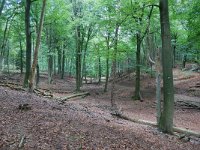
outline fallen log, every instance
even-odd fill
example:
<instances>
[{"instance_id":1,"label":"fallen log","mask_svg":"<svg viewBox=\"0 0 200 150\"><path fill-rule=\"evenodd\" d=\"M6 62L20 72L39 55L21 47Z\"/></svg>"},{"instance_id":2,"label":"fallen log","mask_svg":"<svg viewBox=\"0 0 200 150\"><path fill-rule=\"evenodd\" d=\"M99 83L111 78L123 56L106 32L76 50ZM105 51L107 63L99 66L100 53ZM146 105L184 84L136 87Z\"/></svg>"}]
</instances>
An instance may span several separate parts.
<instances>
[{"instance_id":1,"label":"fallen log","mask_svg":"<svg viewBox=\"0 0 200 150\"><path fill-rule=\"evenodd\" d=\"M42 96L48 98L52 98L53 96L52 92L50 91L43 91L39 89L34 89L33 92L40 96Z\"/></svg>"},{"instance_id":2,"label":"fallen log","mask_svg":"<svg viewBox=\"0 0 200 150\"><path fill-rule=\"evenodd\" d=\"M12 90L23 91L27 91L25 89L20 86L16 85L16 86L13 84L6 83L4 84L5 83L0 83L0 86L5 87L7 87L11 89Z\"/></svg>"},{"instance_id":3,"label":"fallen log","mask_svg":"<svg viewBox=\"0 0 200 150\"><path fill-rule=\"evenodd\" d=\"M84 92L82 93L78 93L64 97L60 98L60 101L63 102L64 102L72 98L83 96L85 96L83 97L87 96L91 94L88 92Z\"/></svg>"},{"instance_id":4,"label":"fallen log","mask_svg":"<svg viewBox=\"0 0 200 150\"><path fill-rule=\"evenodd\" d=\"M200 88L194 87L193 87L188 90L192 92L195 91L200 91Z\"/></svg>"},{"instance_id":5,"label":"fallen log","mask_svg":"<svg viewBox=\"0 0 200 150\"><path fill-rule=\"evenodd\" d=\"M123 119L133 122L145 125L149 125L155 127L157 127L158 126L156 122L149 121L145 120L135 119L129 117L121 113L117 113L117 115L113 114L111 115L115 115L115 116L120 118ZM198 132L182 128L177 127L173 127L173 131L176 132L183 134L187 136L194 136L198 138L200 138L200 132ZM175 133L174 135L176 135Z\"/></svg>"},{"instance_id":6,"label":"fallen log","mask_svg":"<svg viewBox=\"0 0 200 150\"><path fill-rule=\"evenodd\" d=\"M176 105L185 106L190 108L199 109L200 109L200 102L196 101L182 100L177 100L176 103Z\"/></svg>"},{"instance_id":7,"label":"fallen log","mask_svg":"<svg viewBox=\"0 0 200 150\"><path fill-rule=\"evenodd\" d=\"M111 113L111 115L113 115L122 119L133 122L140 124L153 126L156 127L157 126L156 122L153 122L145 120L131 118L121 113L117 113L115 114Z\"/></svg>"}]
</instances>

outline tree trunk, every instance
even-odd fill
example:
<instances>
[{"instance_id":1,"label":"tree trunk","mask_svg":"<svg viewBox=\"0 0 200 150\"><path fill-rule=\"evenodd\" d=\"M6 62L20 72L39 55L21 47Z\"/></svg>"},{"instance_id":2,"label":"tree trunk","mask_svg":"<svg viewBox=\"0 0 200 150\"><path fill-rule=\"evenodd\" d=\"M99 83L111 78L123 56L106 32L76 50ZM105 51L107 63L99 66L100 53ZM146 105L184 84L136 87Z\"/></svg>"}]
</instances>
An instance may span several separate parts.
<instances>
[{"instance_id":1,"label":"tree trunk","mask_svg":"<svg viewBox=\"0 0 200 150\"><path fill-rule=\"evenodd\" d=\"M110 34L108 31L108 34L106 38L107 50L106 63L106 79L105 83L104 92L107 92L108 83L109 73L109 59L110 51L109 53L110 49L110 44L109 46L110 40Z\"/></svg>"},{"instance_id":2,"label":"tree trunk","mask_svg":"<svg viewBox=\"0 0 200 150\"><path fill-rule=\"evenodd\" d=\"M87 75L86 60L86 56L88 45L92 32L92 25L90 25L88 30L86 43L85 44L83 58L83 64L82 75L82 79L85 78L86 83L87 81L86 79Z\"/></svg>"},{"instance_id":3,"label":"tree trunk","mask_svg":"<svg viewBox=\"0 0 200 150\"><path fill-rule=\"evenodd\" d=\"M3 10L6 0L2 0L0 8L0 17L1 15Z\"/></svg>"},{"instance_id":4,"label":"tree trunk","mask_svg":"<svg viewBox=\"0 0 200 150\"><path fill-rule=\"evenodd\" d=\"M20 72L22 76L23 72L23 55L22 42L21 38L19 39L20 41L19 40L20 44L19 42L20 45ZM21 36L20 34L19 36Z\"/></svg>"},{"instance_id":5,"label":"tree trunk","mask_svg":"<svg viewBox=\"0 0 200 150\"><path fill-rule=\"evenodd\" d=\"M161 66L161 61L160 56L161 56L159 47L157 50L156 59L155 66L156 64L156 103L157 119L157 125L159 125L160 118L161 114L161 71L162 73Z\"/></svg>"},{"instance_id":6,"label":"tree trunk","mask_svg":"<svg viewBox=\"0 0 200 150\"><path fill-rule=\"evenodd\" d=\"M63 51L62 58L62 64L61 75L61 79L65 78L64 77L65 69L65 51L63 47L62 49L62 53Z\"/></svg>"},{"instance_id":7,"label":"tree trunk","mask_svg":"<svg viewBox=\"0 0 200 150\"><path fill-rule=\"evenodd\" d=\"M52 53L51 55L49 51L48 60L48 84L51 84L53 80L52 81L53 69L53 58Z\"/></svg>"},{"instance_id":8,"label":"tree trunk","mask_svg":"<svg viewBox=\"0 0 200 150\"><path fill-rule=\"evenodd\" d=\"M9 61L10 53L10 48L8 43L7 48L7 57L6 61L7 67L7 73L10 74L10 65Z\"/></svg>"},{"instance_id":9,"label":"tree trunk","mask_svg":"<svg viewBox=\"0 0 200 150\"><path fill-rule=\"evenodd\" d=\"M141 38L139 32L137 35L137 44L136 59L136 71L135 86L135 94L134 99L137 100L141 100L140 93L140 64L141 66L140 62L140 58L141 44Z\"/></svg>"},{"instance_id":10,"label":"tree trunk","mask_svg":"<svg viewBox=\"0 0 200 150\"><path fill-rule=\"evenodd\" d=\"M60 47L58 47L57 49L58 61L57 59L58 64L57 62L58 68L58 72L56 72L60 75L61 75L62 65L62 51Z\"/></svg>"},{"instance_id":11,"label":"tree trunk","mask_svg":"<svg viewBox=\"0 0 200 150\"><path fill-rule=\"evenodd\" d=\"M40 75L39 66L39 64L37 64L36 71L37 71L36 74L36 87L38 87Z\"/></svg>"},{"instance_id":12,"label":"tree trunk","mask_svg":"<svg viewBox=\"0 0 200 150\"><path fill-rule=\"evenodd\" d=\"M182 67L185 68L185 67L187 60L187 55L185 53L183 57Z\"/></svg>"},{"instance_id":13,"label":"tree trunk","mask_svg":"<svg viewBox=\"0 0 200 150\"><path fill-rule=\"evenodd\" d=\"M98 83L101 84L101 79L102 73L101 62L101 58L99 50L99 46L98 49L98 80L99 78Z\"/></svg>"},{"instance_id":14,"label":"tree trunk","mask_svg":"<svg viewBox=\"0 0 200 150\"><path fill-rule=\"evenodd\" d=\"M32 54L31 49L31 36L30 21L30 16L31 4L31 0L26 0L25 11L25 24L26 40L26 69L24 81L24 87L27 87L28 85L28 81L31 71L31 52Z\"/></svg>"},{"instance_id":15,"label":"tree trunk","mask_svg":"<svg viewBox=\"0 0 200 150\"><path fill-rule=\"evenodd\" d=\"M76 46L76 91L80 91L81 83L81 39L80 26L78 26L76 30L76 43L77 41Z\"/></svg>"},{"instance_id":16,"label":"tree trunk","mask_svg":"<svg viewBox=\"0 0 200 150\"><path fill-rule=\"evenodd\" d=\"M173 125L174 105L174 87L173 82L172 63L173 59L171 43L170 27L169 20L168 4L168 0L160 0L160 22L161 26L162 46L162 51L163 79L163 87L164 93L163 91L164 97L163 108L160 119L159 124L159 129L167 133L172 133L173 131Z\"/></svg>"},{"instance_id":17,"label":"tree trunk","mask_svg":"<svg viewBox=\"0 0 200 150\"><path fill-rule=\"evenodd\" d=\"M46 2L46 0L43 0L43 3L41 13L40 19L39 30L37 34L36 44L34 52L34 57L32 65L32 69L31 74L29 80L29 91L32 92L33 92L34 88L34 84L33 86L35 79L35 74L36 66L38 63L38 54L41 38L42 29L43 27L44 17Z\"/></svg>"},{"instance_id":18,"label":"tree trunk","mask_svg":"<svg viewBox=\"0 0 200 150\"><path fill-rule=\"evenodd\" d=\"M116 24L115 32L114 45L114 52L113 57L112 72L112 79L113 77L111 88L111 105L112 107L116 107L114 96L115 95L114 91L115 92L116 76L116 64L117 66L116 62L118 43L118 38L119 26L120 25Z\"/></svg>"}]
</instances>

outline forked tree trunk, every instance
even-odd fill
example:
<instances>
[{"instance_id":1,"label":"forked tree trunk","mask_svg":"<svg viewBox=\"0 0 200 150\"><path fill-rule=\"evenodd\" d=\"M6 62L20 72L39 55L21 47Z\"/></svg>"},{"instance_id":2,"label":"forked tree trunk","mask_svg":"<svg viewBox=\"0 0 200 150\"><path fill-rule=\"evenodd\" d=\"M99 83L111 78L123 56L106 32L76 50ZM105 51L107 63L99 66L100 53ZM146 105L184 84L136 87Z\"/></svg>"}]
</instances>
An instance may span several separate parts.
<instances>
[{"instance_id":1,"label":"forked tree trunk","mask_svg":"<svg viewBox=\"0 0 200 150\"><path fill-rule=\"evenodd\" d=\"M86 77L87 79L87 74L86 61L86 57L88 45L91 37L92 31L93 33L92 25L90 25L87 33L87 37L84 48L83 58L83 62L82 75L82 80L83 82L83 77L87 83Z\"/></svg>"},{"instance_id":2,"label":"forked tree trunk","mask_svg":"<svg viewBox=\"0 0 200 150\"><path fill-rule=\"evenodd\" d=\"M163 79L163 87L164 93L163 91L164 97L163 108L160 119L159 124L159 129L164 132L168 133L172 133L173 131L173 125L174 105L174 89L173 80L172 65L173 57L171 43L170 27L169 20L168 4L168 0L160 0L160 22L161 26L162 46L162 51Z\"/></svg>"},{"instance_id":3,"label":"forked tree trunk","mask_svg":"<svg viewBox=\"0 0 200 150\"><path fill-rule=\"evenodd\" d=\"M36 44L34 52L34 57L32 67L31 75L29 79L29 91L32 92L34 88L34 85L33 84L35 80L35 74L36 66L38 62L38 53L41 39L41 35L43 26L44 19L44 15L46 3L46 0L43 0L43 3L41 13L40 19L39 30L37 34Z\"/></svg>"}]
</instances>

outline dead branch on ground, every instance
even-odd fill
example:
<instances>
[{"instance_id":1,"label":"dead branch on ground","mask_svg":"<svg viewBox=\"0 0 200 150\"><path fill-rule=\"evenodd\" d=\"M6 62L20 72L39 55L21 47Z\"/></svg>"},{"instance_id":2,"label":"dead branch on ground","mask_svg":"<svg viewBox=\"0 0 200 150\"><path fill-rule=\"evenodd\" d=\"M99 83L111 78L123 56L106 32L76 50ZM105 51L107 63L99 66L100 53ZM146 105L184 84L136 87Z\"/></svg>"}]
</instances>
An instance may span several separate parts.
<instances>
[{"instance_id":1,"label":"dead branch on ground","mask_svg":"<svg viewBox=\"0 0 200 150\"><path fill-rule=\"evenodd\" d=\"M82 93L78 93L64 97L58 98L61 102L64 102L72 98L78 97L82 96L83 97L90 95L90 93L88 92L84 92Z\"/></svg>"},{"instance_id":2,"label":"dead branch on ground","mask_svg":"<svg viewBox=\"0 0 200 150\"><path fill-rule=\"evenodd\" d=\"M146 121L147 120L134 119L127 116L121 113L117 115L114 116L121 118L122 119L123 119L133 122L145 125L149 125L154 127L158 127L157 126L156 122ZM182 128L177 127L173 127L173 131L176 132L183 134L187 136L194 136L200 138L200 133L198 132L197 132L190 130Z\"/></svg>"}]
</instances>

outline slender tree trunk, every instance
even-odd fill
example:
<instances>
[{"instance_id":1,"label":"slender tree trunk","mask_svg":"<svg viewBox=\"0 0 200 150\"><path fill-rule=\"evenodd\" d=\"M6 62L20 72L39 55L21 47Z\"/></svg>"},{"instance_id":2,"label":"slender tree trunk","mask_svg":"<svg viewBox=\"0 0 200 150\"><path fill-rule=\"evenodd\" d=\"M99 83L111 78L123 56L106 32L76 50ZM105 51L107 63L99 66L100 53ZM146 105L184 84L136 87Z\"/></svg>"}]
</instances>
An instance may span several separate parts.
<instances>
[{"instance_id":1,"label":"slender tree trunk","mask_svg":"<svg viewBox=\"0 0 200 150\"><path fill-rule=\"evenodd\" d=\"M52 55L52 71L54 72L52 72L55 76L57 74L56 69L57 71L56 62L56 58L57 60L56 55ZM54 52L55 54L55 49ZM52 50L51 49L51 51L52 51Z\"/></svg>"},{"instance_id":2,"label":"slender tree trunk","mask_svg":"<svg viewBox=\"0 0 200 150\"><path fill-rule=\"evenodd\" d=\"M141 66L140 62L140 58L141 44L141 38L139 32L137 35L137 44L136 59L136 71L135 86L135 94L134 99L137 100L141 100L140 93L140 64Z\"/></svg>"},{"instance_id":3,"label":"slender tree trunk","mask_svg":"<svg viewBox=\"0 0 200 150\"><path fill-rule=\"evenodd\" d=\"M169 20L168 4L168 0L160 0L160 20L161 26L162 46L162 51L163 79L164 100L163 104L163 108L160 119L159 124L159 129L167 133L172 133L173 131L173 125L174 105L174 89L173 80L172 65L173 57L171 43L170 27Z\"/></svg>"},{"instance_id":4,"label":"slender tree trunk","mask_svg":"<svg viewBox=\"0 0 200 150\"><path fill-rule=\"evenodd\" d=\"M40 75L39 66L39 64L37 64L36 71L36 87L38 87Z\"/></svg>"},{"instance_id":5,"label":"slender tree trunk","mask_svg":"<svg viewBox=\"0 0 200 150\"><path fill-rule=\"evenodd\" d=\"M1 15L3 10L6 0L2 0L0 8L0 17Z\"/></svg>"},{"instance_id":6,"label":"slender tree trunk","mask_svg":"<svg viewBox=\"0 0 200 150\"><path fill-rule=\"evenodd\" d=\"M7 57L6 61L7 65L7 73L10 74L10 65L9 61L10 57L10 49L9 44L8 42L7 49Z\"/></svg>"},{"instance_id":7,"label":"slender tree trunk","mask_svg":"<svg viewBox=\"0 0 200 150\"><path fill-rule=\"evenodd\" d=\"M51 84L53 80L52 81L53 69L53 58L52 54L49 54L48 59L48 84Z\"/></svg>"},{"instance_id":8,"label":"slender tree trunk","mask_svg":"<svg viewBox=\"0 0 200 150\"><path fill-rule=\"evenodd\" d=\"M63 51L62 58L62 68L61 79L65 78L64 77L65 69L65 51L63 47L62 49L62 53Z\"/></svg>"},{"instance_id":9,"label":"slender tree trunk","mask_svg":"<svg viewBox=\"0 0 200 150\"><path fill-rule=\"evenodd\" d=\"M84 78L87 83L86 77L87 77L86 59L87 54L86 56L87 52L87 50L90 39L93 31L92 26L92 25L91 23L88 29L87 36L87 38L85 44L83 56L83 65L82 76L82 80Z\"/></svg>"},{"instance_id":10,"label":"slender tree trunk","mask_svg":"<svg viewBox=\"0 0 200 150\"><path fill-rule=\"evenodd\" d=\"M6 59L5 51L6 53L6 46L8 38L9 26L9 22L11 17L12 19L12 14L11 16L7 18L5 28L3 34L3 38L1 48L1 54L0 54L2 58L0 62L0 68L3 72L3 70L4 66L3 68L4 64L3 64L5 57Z\"/></svg>"},{"instance_id":11,"label":"slender tree trunk","mask_svg":"<svg viewBox=\"0 0 200 150\"><path fill-rule=\"evenodd\" d=\"M53 61L52 43L52 25L51 22L49 27L47 27L46 32L47 32L46 35L46 42L48 46L49 51L48 52L47 58L48 68L48 84L51 84L53 80L52 81L53 69L53 65L54 59Z\"/></svg>"},{"instance_id":12,"label":"slender tree trunk","mask_svg":"<svg viewBox=\"0 0 200 150\"><path fill-rule=\"evenodd\" d=\"M161 65L161 61L160 57L161 57L160 49L158 47L157 51L155 64L156 68L156 102L157 118L157 125L159 125L160 118L161 114L161 71L162 73Z\"/></svg>"},{"instance_id":13,"label":"slender tree trunk","mask_svg":"<svg viewBox=\"0 0 200 150\"><path fill-rule=\"evenodd\" d=\"M176 46L174 44L173 49L173 68L175 68L176 64Z\"/></svg>"},{"instance_id":14,"label":"slender tree trunk","mask_svg":"<svg viewBox=\"0 0 200 150\"><path fill-rule=\"evenodd\" d=\"M37 34L36 44L34 52L34 57L33 61L31 74L29 80L29 91L31 91L32 92L34 88L34 85L33 84L35 80L35 74L36 66L38 63L38 53L41 39L41 35L43 26L44 18L45 8L46 4L46 0L43 0L43 3L41 13L40 19L39 30Z\"/></svg>"},{"instance_id":15,"label":"slender tree trunk","mask_svg":"<svg viewBox=\"0 0 200 150\"><path fill-rule=\"evenodd\" d=\"M28 85L28 81L31 71L31 52L32 54L31 49L31 36L30 21L30 14L31 4L31 0L26 0L25 9L25 24L26 40L26 69L24 81L24 87L27 87Z\"/></svg>"},{"instance_id":16,"label":"slender tree trunk","mask_svg":"<svg viewBox=\"0 0 200 150\"><path fill-rule=\"evenodd\" d=\"M80 91L81 83L81 39L80 26L78 26L76 30L76 40L77 44L76 47L76 91Z\"/></svg>"},{"instance_id":17,"label":"slender tree trunk","mask_svg":"<svg viewBox=\"0 0 200 150\"><path fill-rule=\"evenodd\" d=\"M105 83L104 92L107 92L108 85L109 73L109 62L110 48L110 44L109 46L110 40L110 34L108 31L108 36L106 38L107 50L106 63L106 79Z\"/></svg>"},{"instance_id":18,"label":"slender tree trunk","mask_svg":"<svg viewBox=\"0 0 200 150\"><path fill-rule=\"evenodd\" d=\"M19 41L20 39L19 43L20 41L19 45L20 43L20 72L22 76L23 72L23 54L22 41L20 37ZM21 36L21 35L20 34L20 36Z\"/></svg>"},{"instance_id":19,"label":"slender tree trunk","mask_svg":"<svg viewBox=\"0 0 200 150\"><path fill-rule=\"evenodd\" d=\"M102 74L101 63L101 59L99 49L98 50L98 77L99 79L98 83L101 84L101 78Z\"/></svg>"},{"instance_id":20,"label":"slender tree trunk","mask_svg":"<svg viewBox=\"0 0 200 150\"><path fill-rule=\"evenodd\" d=\"M185 68L185 67L187 60L187 55L185 53L183 57L182 67Z\"/></svg>"},{"instance_id":21,"label":"slender tree trunk","mask_svg":"<svg viewBox=\"0 0 200 150\"><path fill-rule=\"evenodd\" d=\"M114 52L113 56L112 71L112 76L113 78L111 88L111 105L112 107L116 107L116 105L114 97L115 93L113 92L115 92L116 78L116 71L117 63L116 65L117 61L116 63L117 56L118 42L118 38L119 26L120 25L116 24L115 32L114 45Z\"/></svg>"},{"instance_id":22,"label":"slender tree trunk","mask_svg":"<svg viewBox=\"0 0 200 150\"><path fill-rule=\"evenodd\" d=\"M60 75L61 75L62 63L62 52L60 51L62 51L59 46L57 49L57 54L58 58L57 62L58 68L58 72L56 72Z\"/></svg>"},{"instance_id":23,"label":"slender tree trunk","mask_svg":"<svg viewBox=\"0 0 200 150\"><path fill-rule=\"evenodd\" d=\"M70 78L72 75L72 71L73 65L72 67L73 58L70 59L69 68L69 74Z\"/></svg>"}]
</instances>

